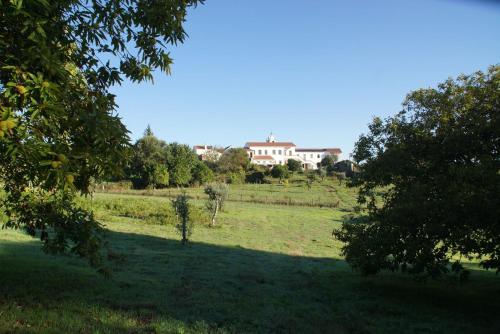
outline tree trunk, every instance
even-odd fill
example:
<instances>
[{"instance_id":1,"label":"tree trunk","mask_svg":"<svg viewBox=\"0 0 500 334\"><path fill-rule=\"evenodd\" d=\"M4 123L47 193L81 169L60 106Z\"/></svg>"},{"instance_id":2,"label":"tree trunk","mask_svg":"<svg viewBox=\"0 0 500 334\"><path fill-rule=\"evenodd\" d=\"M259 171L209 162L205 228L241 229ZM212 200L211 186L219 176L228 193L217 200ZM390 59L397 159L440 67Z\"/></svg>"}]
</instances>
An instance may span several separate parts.
<instances>
[{"instance_id":1,"label":"tree trunk","mask_svg":"<svg viewBox=\"0 0 500 334\"><path fill-rule=\"evenodd\" d=\"M184 245L187 241L187 223L185 219L183 219L182 226L182 242Z\"/></svg>"}]
</instances>

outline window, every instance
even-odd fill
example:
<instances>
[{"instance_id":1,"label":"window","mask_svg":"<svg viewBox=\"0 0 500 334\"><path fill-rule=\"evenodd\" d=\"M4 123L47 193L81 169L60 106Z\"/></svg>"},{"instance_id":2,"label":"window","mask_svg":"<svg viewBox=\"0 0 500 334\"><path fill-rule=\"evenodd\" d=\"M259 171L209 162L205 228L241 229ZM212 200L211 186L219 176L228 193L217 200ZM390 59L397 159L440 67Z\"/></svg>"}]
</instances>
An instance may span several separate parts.
<instances>
[{"instance_id":1,"label":"window","mask_svg":"<svg viewBox=\"0 0 500 334\"><path fill-rule=\"evenodd\" d=\"M303 158L306 159L306 154L303 154Z\"/></svg>"},{"instance_id":2,"label":"window","mask_svg":"<svg viewBox=\"0 0 500 334\"><path fill-rule=\"evenodd\" d=\"M275 155L276 154L276 150L272 150L272 154Z\"/></svg>"},{"instance_id":3,"label":"window","mask_svg":"<svg viewBox=\"0 0 500 334\"><path fill-rule=\"evenodd\" d=\"M263 151L266 152L263 154L267 155L268 153L268 151L267 150Z\"/></svg>"},{"instance_id":4,"label":"window","mask_svg":"<svg viewBox=\"0 0 500 334\"><path fill-rule=\"evenodd\" d=\"M310 154L310 158L313 158L313 154Z\"/></svg>"},{"instance_id":5,"label":"window","mask_svg":"<svg viewBox=\"0 0 500 334\"><path fill-rule=\"evenodd\" d=\"M318 153L317 158L320 158L320 154L319 155Z\"/></svg>"},{"instance_id":6,"label":"window","mask_svg":"<svg viewBox=\"0 0 500 334\"><path fill-rule=\"evenodd\" d=\"M281 155L282 154L282 150L278 150L278 154Z\"/></svg>"},{"instance_id":7,"label":"window","mask_svg":"<svg viewBox=\"0 0 500 334\"><path fill-rule=\"evenodd\" d=\"M262 155L262 150L258 150L258 154L261 155Z\"/></svg>"},{"instance_id":8,"label":"window","mask_svg":"<svg viewBox=\"0 0 500 334\"><path fill-rule=\"evenodd\" d=\"M289 151L289 156L293 155L292 154L292 151Z\"/></svg>"}]
</instances>

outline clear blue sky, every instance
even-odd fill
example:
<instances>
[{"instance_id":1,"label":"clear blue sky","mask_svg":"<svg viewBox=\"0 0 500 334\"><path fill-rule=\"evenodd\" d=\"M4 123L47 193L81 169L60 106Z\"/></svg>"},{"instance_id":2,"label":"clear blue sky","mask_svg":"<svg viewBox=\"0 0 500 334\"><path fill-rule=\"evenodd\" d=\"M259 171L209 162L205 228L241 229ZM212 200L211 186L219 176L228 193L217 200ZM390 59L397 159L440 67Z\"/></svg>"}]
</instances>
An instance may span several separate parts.
<instances>
[{"instance_id":1,"label":"clear blue sky","mask_svg":"<svg viewBox=\"0 0 500 334\"><path fill-rule=\"evenodd\" d=\"M494 1L452 0L380 0L376 1L290 0L209 0L189 13L185 27L189 37L184 44L172 48L174 63L171 76L156 74L155 83L125 84L112 90L118 95L119 111L134 140L141 136L148 123L157 136L169 142L242 146L246 141L263 140L272 129L279 140L293 141L300 147L340 147L347 157L359 135L365 131L372 117L392 115L401 110L401 102L409 91L423 87L433 86L451 76L486 69L491 64L500 63L500 3Z\"/></svg>"}]
</instances>

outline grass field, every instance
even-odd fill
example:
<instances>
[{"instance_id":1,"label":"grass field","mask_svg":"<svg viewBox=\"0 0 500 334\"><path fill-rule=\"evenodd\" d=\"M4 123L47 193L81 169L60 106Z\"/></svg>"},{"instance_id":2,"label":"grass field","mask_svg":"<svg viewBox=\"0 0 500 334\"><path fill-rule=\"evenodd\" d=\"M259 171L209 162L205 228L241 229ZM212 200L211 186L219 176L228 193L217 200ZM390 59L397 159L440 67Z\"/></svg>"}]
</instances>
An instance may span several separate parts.
<instances>
[{"instance_id":1,"label":"grass field","mask_svg":"<svg viewBox=\"0 0 500 334\"><path fill-rule=\"evenodd\" d=\"M328 184L342 201L338 208L317 206L264 204L238 199L238 194L248 192L259 196L276 189L275 199L285 195L280 185L244 186L231 187L232 197L215 228L208 228L203 218L203 195L200 189L190 190L199 222L188 246L182 246L174 227L168 197L157 191L147 196L133 191L128 194L96 194L92 202L86 201L106 225L108 238L116 259L108 262L113 274L109 279L99 275L83 261L71 257L49 256L42 253L38 241L16 231L2 230L0 234L0 332L45 333L500 333L500 278L493 273L480 270L471 263L472 275L468 283L458 286L445 281L418 283L406 276L388 273L373 277L365 278L352 271L340 256L340 244L331 237L332 229L338 227L346 213L353 210L354 198L352 190L333 184ZM317 185L311 192L288 185L288 196L297 201L328 191L326 186Z\"/></svg>"}]
</instances>

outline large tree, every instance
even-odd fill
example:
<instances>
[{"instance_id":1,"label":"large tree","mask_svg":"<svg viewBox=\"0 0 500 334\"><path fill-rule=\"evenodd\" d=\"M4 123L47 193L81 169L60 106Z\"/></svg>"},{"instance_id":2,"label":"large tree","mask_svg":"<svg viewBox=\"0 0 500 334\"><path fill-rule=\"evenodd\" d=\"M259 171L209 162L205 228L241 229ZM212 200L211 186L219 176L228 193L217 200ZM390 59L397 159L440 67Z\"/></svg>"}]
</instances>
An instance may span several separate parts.
<instances>
[{"instance_id":1,"label":"large tree","mask_svg":"<svg viewBox=\"0 0 500 334\"><path fill-rule=\"evenodd\" d=\"M0 156L0 182L7 193L2 201L3 211L8 215L8 227L26 228L32 235L40 231L46 250L58 252L70 251L81 256L89 257L94 265L99 261L100 227L91 214L75 206L72 193L78 192L87 193L92 179L119 172L122 168L128 142L127 131L116 113L115 96L108 91L112 85L120 84L124 78L134 82L150 80L155 69L168 73L171 60L166 45L182 42L186 35L182 26L189 7L198 4L201 0L161 0L157 1L135 0L65 0L57 1L35 0L2 0L0 14Z\"/></svg>"},{"instance_id":2,"label":"large tree","mask_svg":"<svg viewBox=\"0 0 500 334\"><path fill-rule=\"evenodd\" d=\"M333 233L346 244L343 249L347 262L367 275L385 269L435 277L451 271L461 274L465 273L459 259L477 259L484 268L500 270L500 66L492 66L487 73L478 72L468 76L463 75L454 80L450 79L433 89L420 89L409 94L400 113L385 120L375 118L369 128L368 134L362 135L356 144L354 158L360 165L361 171L354 180L354 184L360 187L359 201L367 204L368 215L364 221L354 223L344 223L341 229ZM382 190L381 203L377 203L377 193Z\"/></svg>"},{"instance_id":3,"label":"large tree","mask_svg":"<svg viewBox=\"0 0 500 334\"><path fill-rule=\"evenodd\" d=\"M223 173L236 173L248 170L250 164L250 160L247 153L245 149L241 148L230 148L225 151L220 158L218 162L218 170Z\"/></svg>"},{"instance_id":4,"label":"large tree","mask_svg":"<svg viewBox=\"0 0 500 334\"><path fill-rule=\"evenodd\" d=\"M199 161L197 156L193 150L187 145L175 143L170 143L166 149L166 158L168 169L170 176L170 184L177 186L186 186L192 181L193 175L193 169L198 165Z\"/></svg>"},{"instance_id":5,"label":"large tree","mask_svg":"<svg viewBox=\"0 0 500 334\"><path fill-rule=\"evenodd\" d=\"M127 169L128 175L136 188L154 188L169 185L169 175L166 163L166 149L167 145L164 141L157 138L153 133L149 125L145 131L144 136L137 141L132 148L132 157L129 165Z\"/></svg>"}]
</instances>

